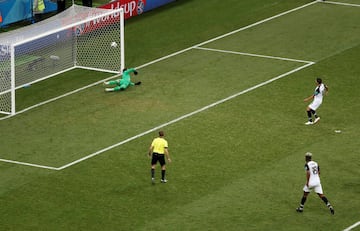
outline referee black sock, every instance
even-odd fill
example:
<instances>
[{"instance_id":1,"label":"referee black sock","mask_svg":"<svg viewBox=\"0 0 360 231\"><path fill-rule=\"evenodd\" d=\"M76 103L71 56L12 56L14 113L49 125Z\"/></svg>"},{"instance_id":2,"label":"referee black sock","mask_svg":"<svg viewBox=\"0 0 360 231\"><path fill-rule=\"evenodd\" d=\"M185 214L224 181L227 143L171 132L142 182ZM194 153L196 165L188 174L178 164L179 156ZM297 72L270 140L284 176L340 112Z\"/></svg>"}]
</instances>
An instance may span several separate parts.
<instances>
[{"instance_id":1,"label":"referee black sock","mask_svg":"<svg viewBox=\"0 0 360 231\"><path fill-rule=\"evenodd\" d=\"M165 171L167 170L163 170L161 171L162 179L163 180L165 180Z\"/></svg>"},{"instance_id":2,"label":"referee black sock","mask_svg":"<svg viewBox=\"0 0 360 231\"><path fill-rule=\"evenodd\" d=\"M151 169L151 177L154 178L155 170L153 169Z\"/></svg>"}]
</instances>

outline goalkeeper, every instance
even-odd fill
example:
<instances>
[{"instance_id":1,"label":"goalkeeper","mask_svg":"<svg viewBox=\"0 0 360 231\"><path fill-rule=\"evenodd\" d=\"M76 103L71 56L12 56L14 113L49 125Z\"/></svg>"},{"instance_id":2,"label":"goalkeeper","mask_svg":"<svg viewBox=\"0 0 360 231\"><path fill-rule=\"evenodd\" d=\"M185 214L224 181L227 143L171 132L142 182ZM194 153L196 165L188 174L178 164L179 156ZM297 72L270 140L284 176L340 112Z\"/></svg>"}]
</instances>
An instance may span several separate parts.
<instances>
[{"instance_id":1,"label":"goalkeeper","mask_svg":"<svg viewBox=\"0 0 360 231\"><path fill-rule=\"evenodd\" d=\"M136 76L138 73L134 68L126 69L126 67L123 71L122 78L120 79L104 82L104 85L108 86L109 85L116 85L115 87L111 88L105 88L106 93L107 92L120 91L124 90L130 86L139 85L142 83L140 82L133 83L131 80L131 78L130 73L133 72Z\"/></svg>"}]
</instances>

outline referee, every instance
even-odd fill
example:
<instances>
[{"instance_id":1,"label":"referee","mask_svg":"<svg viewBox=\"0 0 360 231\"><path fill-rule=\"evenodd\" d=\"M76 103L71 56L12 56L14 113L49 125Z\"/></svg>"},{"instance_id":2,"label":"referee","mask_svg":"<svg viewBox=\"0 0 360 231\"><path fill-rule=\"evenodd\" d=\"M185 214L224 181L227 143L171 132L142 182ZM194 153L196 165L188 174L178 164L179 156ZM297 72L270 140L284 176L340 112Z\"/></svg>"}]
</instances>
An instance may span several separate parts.
<instances>
[{"instance_id":1,"label":"referee","mask_svg":"<svg viewBox=\"0 0 360 231\"><path fill-rule=\"evenodd\" d=\"M166 183L167 181L165 177L166 167L165 156L170 164L171 161L168 149L168 144L167 140L164 139L164 133L163 131L159 131L159 137L155 138L150 145L148 154L151 159L151 177L153 185L155 182L155 170L157 162L159 162L161 166L161 183Z\"/></svg>"}]
</instances>

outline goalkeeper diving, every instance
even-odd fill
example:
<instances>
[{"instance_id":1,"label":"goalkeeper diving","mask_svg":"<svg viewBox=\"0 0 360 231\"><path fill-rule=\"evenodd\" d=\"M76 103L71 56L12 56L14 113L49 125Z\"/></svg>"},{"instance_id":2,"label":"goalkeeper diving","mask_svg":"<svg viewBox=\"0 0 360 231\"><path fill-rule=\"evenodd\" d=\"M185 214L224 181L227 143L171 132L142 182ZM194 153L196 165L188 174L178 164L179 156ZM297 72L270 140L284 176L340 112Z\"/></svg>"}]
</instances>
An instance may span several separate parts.
<instances>
[{"instance_id":1,"label":"goalkeeper diving","mask_svg":"<svg viewBox=\"0 0 360 231\"><path fill-rule=\"evenodd\" d=\"M126 67L123 71L122 78L119 79L106 82L104 82L104 85L108 86L111 85L115 85L115 87L111 88L105 88L106 93L107 92L120 91L124 90L130 86L139 85L142 83L140 81L135 83L132 82L131 79L130 73L134 73L136 76L138 73L134 68L126 69Z\"/></svg>"}]
</instances>

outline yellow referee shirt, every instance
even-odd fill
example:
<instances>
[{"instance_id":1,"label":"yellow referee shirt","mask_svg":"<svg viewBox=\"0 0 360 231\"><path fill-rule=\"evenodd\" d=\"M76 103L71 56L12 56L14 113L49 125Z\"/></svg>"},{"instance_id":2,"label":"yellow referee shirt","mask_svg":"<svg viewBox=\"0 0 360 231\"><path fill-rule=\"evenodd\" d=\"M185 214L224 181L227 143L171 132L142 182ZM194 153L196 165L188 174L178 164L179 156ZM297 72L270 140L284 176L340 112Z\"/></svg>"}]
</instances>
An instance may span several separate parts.
<instances>
[{"instance_id":1,"label":"yellow referee shirt","mask_svg":"<svg viewBox=\"0 0 360 231\"><path fill-rule=\"evenodd\" d=\"M153 148L153 152L156 153L161 154L165 154L165 148L168 148L168 142L163 138L162 138L159 137L154 139L151 145Z\"/></svg>"}]
</instances>

